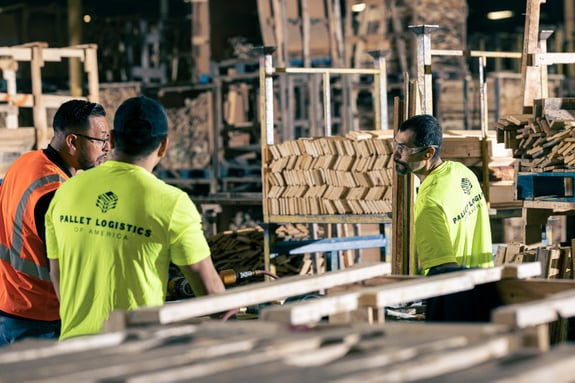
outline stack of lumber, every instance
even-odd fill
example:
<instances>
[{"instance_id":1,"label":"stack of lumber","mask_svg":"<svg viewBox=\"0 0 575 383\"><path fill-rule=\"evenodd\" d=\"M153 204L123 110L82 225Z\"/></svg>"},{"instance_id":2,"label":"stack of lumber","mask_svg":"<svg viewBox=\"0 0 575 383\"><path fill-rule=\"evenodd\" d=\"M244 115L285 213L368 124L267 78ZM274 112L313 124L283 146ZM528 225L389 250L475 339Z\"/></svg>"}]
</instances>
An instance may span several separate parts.
<instances>
[{"instance_id":1,"label":"stack of lumber","mask_svg":"<svg viewBox=\"0 0 575 383\"><path fill-rule=\"evenodd\" d=\"M513 157L519 159L519 172L534 172L565 171L575 169L575 98L549 98L534 100L534 114L524 114L510 115L497 121L496 126L498 134L498 142L503 142L507 148L513 149Z\"/></svg>"},{"instance_id":2,"label":"stack of lumber","mask_svg":"<svg viewBox=\"0 0 575 383\"><path fill-rule=\"evenodd\" d=\"M573 251L574 246L557 246L559 245L546 246L528 247L520 243L512 243L498 247L495 260L495 265L500 265L512 263L537 262L541 262L542 277L550 279L575 279Z\"/></svg>"},{"instance_id":3,"label":"stack of lumber","mask_svg":"<svg viewBox=\"0 0 575 383\"><path fill-rule=\"evenodd\" d=\"M186 98L183 106L176 108L166 108L169 126L169 136L171 140L166 155L161 161L163 168L170 170L183 170L198 169L203 170L207 168L211 159L210 136L210 131L213 123L212 116L212 96L211 92L204 92L193 98Z\"/></svg>"},{"instance_id":4,"label":"stack of lumber","mask_svg":"<svg viewBox=\"0 0 575 383\"><path fill-rule=\"evenodd\" d=\"M227 231L208 238L208 242L215 268L220 272L223 270L232 269L237 272L246 271L264 270L263 229L259 227L255 227L231 231ZM275 268L275 272L278 276L295 275L299 273L302 261L301 257L277 257L272 260ZM254 281L249 279L237 284L239 285Z\"/></svg>"},{"instance_id":5,"label":"stack of lumber","mask_svg":"<svg viewBox=\"0 0 575 383\"><path fill-rule=\"evenodd\" d=\"M268 162L264 172L265 203L269 214L275 215L344 214L381 214L391 212L393 164L391 140L376 131L353 131L345 137L338 136L314 138L302 138L268 146Z\"/></svg>"},{"instance_id":6,"label":"stack of lumber","mask_svg":"<svg viewBox=\"0 0 575 383\"><path fill-rule=\"evenodd\" d=\"M409 52L416 52L416 41L415 36L408 27L412 25L438 25L442 27L432 35L433 49L460 49L466 45L467 2L460 0L375 0L363 1L365 9L359 13L353 12L353 5L359 2L351 0L346 0L345 7L345 23L344 34L346 47L345 51L346 55L345 65L349 67L373 67L373 60L367 52L374 51L384 51L386 55L387 66L389 73L399 74L416 67L416 57ZM433 60L433 72L450 73L458 73L461 69L461 60L450 56L440 57L435 56Z\"/></svg>"},{"instance_id":7,"label":"stack of lumber","mask_svg":"<svg viewBox=\"0 0 575 383\"><path fill-rule=\"evenodd\" d=\"M106 118L110 127L113 128L113 118L117 109L121 104L125 100L132 97L136 97L142 95L142 87L140 82L133 82L113 83L108 83L100 84L99 95L99 103L103 106L106 111Z\"/></svg>"}]
</instances>

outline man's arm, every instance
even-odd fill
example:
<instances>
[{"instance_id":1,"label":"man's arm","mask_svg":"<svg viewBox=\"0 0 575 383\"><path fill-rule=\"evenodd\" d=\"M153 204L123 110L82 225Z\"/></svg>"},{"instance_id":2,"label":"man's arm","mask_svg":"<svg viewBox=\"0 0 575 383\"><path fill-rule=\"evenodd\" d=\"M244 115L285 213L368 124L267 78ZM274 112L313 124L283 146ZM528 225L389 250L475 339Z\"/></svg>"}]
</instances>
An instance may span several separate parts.
<instances>
[{"instance_id":1,"label":"man's arm","mask_svg":"<svg viewBox=\"0 0 575 383\"><path fill-rule=\"evenodd\" d=\"M190 284L196 296L219 293L225 291L224 285L213 264L211 257L207 257L201 261L192 265L180 266L179 267L182 273Z\"/></svg>"},{"instance_id":2,"label":"man's arm","mask_svg":"<svg viewBox=\"0 0 575 383\"><path fill-rule=\"evenodd\" d=\"M56 259L51 259L49 260L50 266L50 278L52 282L58 300L60 300L59 281L60 277L59 268L59 261Z\"/></svg>"}]
</instances>

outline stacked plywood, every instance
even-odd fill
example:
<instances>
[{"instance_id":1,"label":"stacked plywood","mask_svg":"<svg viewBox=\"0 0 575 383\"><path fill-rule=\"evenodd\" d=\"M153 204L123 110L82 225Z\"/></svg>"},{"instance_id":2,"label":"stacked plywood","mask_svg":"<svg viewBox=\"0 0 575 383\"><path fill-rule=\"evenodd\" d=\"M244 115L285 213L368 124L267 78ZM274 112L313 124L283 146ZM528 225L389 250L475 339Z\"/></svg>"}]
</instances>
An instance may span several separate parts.
<instances>
[{"instance_id":1,"label":"stacked plywood","mask_svg":"<svg viewBox=\"0 0 575 383\"><path fill-rule=\"evenodd\" d=\"M268 146L270 160L264 172L264 181L267 192L265 201L269 214L297 215L322 214L378 214L391 212L391 192L393 166L391 141L375 132L359 132L355 131L344 137L339 136L315 138L303 138Z\"/></svg>"},{"instance_id":2,"label":"stacked plywood","mask_svg":"<svg viewBox=\"0 0 575 383\"><path fill-rule=\"evenodd\" d=\"M513 157L520 159L519 172L536 172L560 170L571 170L575 168L575 98L548 98L534 101L534 114L511 115L499 120L496 124L499 142L504 142L507 148L513 149Z\"/></svg>"}]
</instances>

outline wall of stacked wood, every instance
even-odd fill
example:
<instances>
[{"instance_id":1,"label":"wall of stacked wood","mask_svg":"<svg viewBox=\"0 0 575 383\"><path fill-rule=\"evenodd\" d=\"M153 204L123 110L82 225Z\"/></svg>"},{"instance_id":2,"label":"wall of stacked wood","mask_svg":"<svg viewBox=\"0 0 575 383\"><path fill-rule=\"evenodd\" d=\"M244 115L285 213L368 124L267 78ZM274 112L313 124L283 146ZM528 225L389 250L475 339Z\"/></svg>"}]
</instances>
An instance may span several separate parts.
<instances>
[{"instance_id":1,"label":"wall of stacked wood","mask_svg":"<svg viewBox=\"0 0 575 383\"><path fill-rule=\"evenodd\" d=\"M386 139L376 131L363 132L356 131L348 133L345 137L338 136L313 138L302 138L267 146L269 162L264 170L264 184L267 191L264 202L267 206L267 213L274 215L344 214L378 214L391 212L393 163L391 141L388 134Z\"/></svg>"},{"instance_id":2,"label":"wall of stacked wood","mask_svg":"<svg viewBox=\"0 0 575 383\"><path fill-rule=\"evenodd\" d=\"M416 38L414 33L409 30L409 25L437 25L441 28L432 35L432 49L465 49L467 33L466 29L468 9L466 0L372 0L366 1L366 10L355 15L350 8L355 2L351 0L346 0L346 6L345 46L346 52L346 66L371 67L373 62L367 52L374 50L382 50L387 51L386 56L388 69L388 73L394 73L401 74L406 71L415 77L416 69ZM450 57L434 57L432 63L432 72L459 72L461 68L461 59Z\"/></svg>"}]
</instances>

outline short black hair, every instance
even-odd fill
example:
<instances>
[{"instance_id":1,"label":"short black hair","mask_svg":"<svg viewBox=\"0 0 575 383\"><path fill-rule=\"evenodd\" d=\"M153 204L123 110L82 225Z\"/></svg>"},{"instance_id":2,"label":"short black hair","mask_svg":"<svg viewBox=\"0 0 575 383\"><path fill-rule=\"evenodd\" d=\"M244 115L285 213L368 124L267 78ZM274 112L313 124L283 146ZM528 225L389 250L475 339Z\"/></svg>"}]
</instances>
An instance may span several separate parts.
<instances>
[{"instance_id":1,"label":"short black hair","mask_svg":"<svg viewBox=\"0 0 575 383\"><path fill-rule=\"evenodd\" d=\"M424 147L435 146L439 149L442 145L442 129L437 119L433 116L423 114L425 115L417 115L410 118L405 121L400 125L399 130L402 132L408 130L413 131L414 136L414 140L413 144L419 147Z\"/></svg>"},{"instance_id":2,"label":"short black hair","mask_svg":"<svg viewBox=\"0 0 575 383\"><path fill-rule=\"evenodd\" d=\"M75 99L63 103L58 109L53 120L53 127L56 132L62 132L67 133L79 129L82 131L87 131L90 125L89 120L89 116L105 116L106 113L102 105L88 101Z\"/></svg>"}]
</instances>

